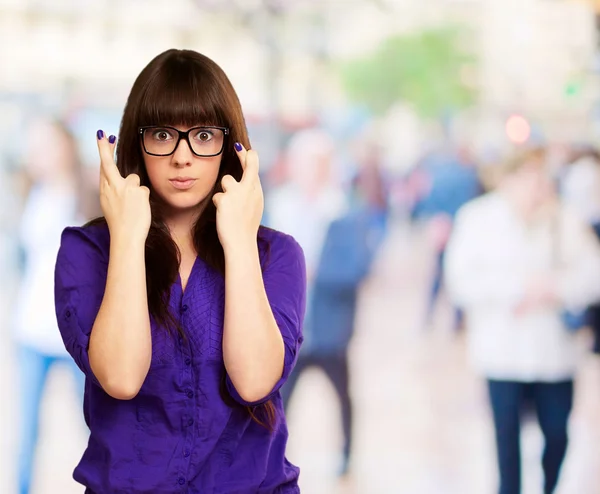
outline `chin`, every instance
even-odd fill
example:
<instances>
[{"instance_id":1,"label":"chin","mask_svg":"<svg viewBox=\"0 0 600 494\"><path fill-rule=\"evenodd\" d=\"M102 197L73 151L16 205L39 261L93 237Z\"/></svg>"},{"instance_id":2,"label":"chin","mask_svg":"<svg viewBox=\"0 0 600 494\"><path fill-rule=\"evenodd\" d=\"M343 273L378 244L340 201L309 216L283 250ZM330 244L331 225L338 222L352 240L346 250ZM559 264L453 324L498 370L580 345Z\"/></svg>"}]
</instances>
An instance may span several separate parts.
<instances>
[{"instance_id":1,"label":"chin","mask_svg":"<svg viewBox=\"0 0 600 494\"><path fill-rule=\"evenodd\" d=\"M167 202L173 209L180 210L188 210L198 208L205 198L206 197L190 196L188 197L171 197Z\"/></svg>"}]
</instances>

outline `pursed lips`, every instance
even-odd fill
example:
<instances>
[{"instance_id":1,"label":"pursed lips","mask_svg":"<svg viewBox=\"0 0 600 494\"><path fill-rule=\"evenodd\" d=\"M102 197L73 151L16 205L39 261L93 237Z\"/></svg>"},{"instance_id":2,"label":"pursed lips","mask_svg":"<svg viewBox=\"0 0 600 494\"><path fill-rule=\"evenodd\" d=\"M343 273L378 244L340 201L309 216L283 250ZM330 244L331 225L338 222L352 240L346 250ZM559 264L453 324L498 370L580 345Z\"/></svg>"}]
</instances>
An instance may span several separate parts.
<instances>
[{"instance_id":1,"label":"pursed lips","mask_svg":"<svg viewBox=\"0 0 600 494\"><path fill-rule=\"evenodd\" d=\"M176 178L169 179L169 180L175 188L180 189L189 189L195 183L196 179L192 177L174 177Z\"/></svg>"}]
</instances>

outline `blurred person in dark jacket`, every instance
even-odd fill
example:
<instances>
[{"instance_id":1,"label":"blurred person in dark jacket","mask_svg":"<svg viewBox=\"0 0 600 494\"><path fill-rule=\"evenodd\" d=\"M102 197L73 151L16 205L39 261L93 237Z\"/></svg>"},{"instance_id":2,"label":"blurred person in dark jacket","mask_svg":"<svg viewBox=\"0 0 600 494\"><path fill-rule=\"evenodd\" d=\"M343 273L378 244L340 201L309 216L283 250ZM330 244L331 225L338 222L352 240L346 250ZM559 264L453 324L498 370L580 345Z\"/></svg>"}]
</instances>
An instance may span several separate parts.
<instances>
[{"instance_id":1,"label":"blurred person in dark jacket","mask_svg":"<svg viewBox=\"0 0 600 494\"><path fill-rule=\"evenodd\" d=\"M369 273L377 248L381 242L381 218L378 211L374 211L365 200L372 192L364 185L370 182L357 176L354 185L350 206L346 213L329 223L316 269L304 329L305 340L296 368L282 392L285 409L289 408L290 399L302 374L309 368L320 368L332 384L339 400L341 412L343 440L342 462L339 475L349 474L352 441L353 411L350 389L348 350L354 331L360 287Z\"/></svg>"}]
</instances>

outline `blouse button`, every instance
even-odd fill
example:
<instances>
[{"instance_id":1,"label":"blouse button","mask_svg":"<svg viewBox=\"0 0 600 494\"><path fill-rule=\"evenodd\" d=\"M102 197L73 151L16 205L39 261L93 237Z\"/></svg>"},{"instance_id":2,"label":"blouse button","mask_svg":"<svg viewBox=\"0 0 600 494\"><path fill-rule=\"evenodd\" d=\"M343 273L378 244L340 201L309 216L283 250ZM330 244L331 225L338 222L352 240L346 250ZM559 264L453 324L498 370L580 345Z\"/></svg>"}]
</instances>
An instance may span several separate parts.
<instances>
[{"instance_id":1,"label":"blouse button","mask_svg":"<svg viewBox=\"0 0 600 494\"><path fill-rule=\"evenodd\" d=\"M188 310L188 306L187 305L183 305L181 309L183 311L181 312L186 312Z\"/></svg>"},{"instance_id":2,"label":"blouse button","mask_svg":"<svg viewBox=\"0 0 600 494\"><path fill-rule=\"evenodd\" d=\"M185 365L188 366L191 364L191 360L190 358L186 358L185 361Z\"/></svg>"},{"instance_id":3,"label":"blouse button","mask_svg":"<svg viewBox=\"0 0 600 494\"><path fill-rule=\"evenodd\" d=\"M194 419L192 418L191 417L188 421L188 425L191 426L194 424Z\"/></svg>"},{"instance_id":4,"label":"blouse button","mask_svg":"<svg viewBox=\"0 0 600 494\"><path fill-rule=\"evenodd\" d=\"M188 398L190 398L190 400L193 396L193 392L190 390L188 390L187 393Z\"/></svg>"},{"instance_id":5,"label":"blouse button","mask_svg":"<svg viewBox=\"0 0 600 494\"><path fill-rule=\"evenodd\" d=\"M178 479L178 483L181 485L184 485L185 483L185 478L181 477Z\"/></svg>"},{"instance_id":6,"label":"blouse button","mask_svg":"<svg viewBox=\"0 0 600 494\"><path fill-rule=\"evenodd\" d=\"M65 315L66 319L69 319L71 316L71 312L70 310L66 310Z\"/></svg>"},{"instance_id":7,"label":"blouse button","mask_svg":"<svg viewBox=\"0 0 600 494\"><path fill-rule=\"evenodd\" d=\"M184 452L184 457L187 458L190 456L190 451L186 449Z\"/></svg>"}]
</instances>

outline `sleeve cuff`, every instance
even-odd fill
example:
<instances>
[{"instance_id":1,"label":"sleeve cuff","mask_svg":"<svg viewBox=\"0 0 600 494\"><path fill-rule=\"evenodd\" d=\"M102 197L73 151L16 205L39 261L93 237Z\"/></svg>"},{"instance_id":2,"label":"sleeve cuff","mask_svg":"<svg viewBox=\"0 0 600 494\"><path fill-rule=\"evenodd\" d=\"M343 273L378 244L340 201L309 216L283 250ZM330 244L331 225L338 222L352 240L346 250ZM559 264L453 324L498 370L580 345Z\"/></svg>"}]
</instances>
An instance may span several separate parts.
<instances>
[{"instance_id":1,"label":"sleeve cuff","mask_svg":"<svg viewBox=\"0 0 600 494\"><path fill-rule=\"evenodd\" d=\"M97 386L102 387L93 372L90 365L88 352L89 344L89 337L86 337L81 328L74 326L68 334L77 335L74 339L65 342L66 349L71 355L76 364L86 377L92 381ZM67 306L63 311L61 315L64 325L79 326L76 314L72 307Z\"/></svg>"},{"instance_id":2,"label":"sleeve cuff","mask_svg":"<svg viewBox=\"0 0 600 494\"><path fill-rule=\"evenodd\" d=\"M229 394L236 402L244 406L252 407L261 405L269 401L276 395L287 380L293 369L297 360L298 349L301 342L291 342L286 338L284 337L285 352L282 376L280 378L275 384L270 392L266 396L259 400L252 402L247 401L242 398L231 380L228 374L226 374L226 386Z\"/></svg>"}]
</instances>

